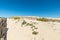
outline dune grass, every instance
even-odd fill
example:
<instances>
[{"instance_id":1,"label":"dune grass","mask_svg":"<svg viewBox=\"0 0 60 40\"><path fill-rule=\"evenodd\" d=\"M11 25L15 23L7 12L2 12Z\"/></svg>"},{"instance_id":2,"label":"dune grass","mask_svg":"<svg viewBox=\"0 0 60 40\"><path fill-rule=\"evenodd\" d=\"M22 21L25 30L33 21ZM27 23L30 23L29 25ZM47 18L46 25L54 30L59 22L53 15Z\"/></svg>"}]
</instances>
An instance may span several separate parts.
<instances>
[{"instance_id":1,"label":"dune grass","mask_svg":"<svg viewBox=\"0 0 60 40\"><path fill-rule=\"evenodd\" d=\"M46 18L37 18L37 21L41 21L48 22L50 20Z\"/></svg>"}]
</instances>

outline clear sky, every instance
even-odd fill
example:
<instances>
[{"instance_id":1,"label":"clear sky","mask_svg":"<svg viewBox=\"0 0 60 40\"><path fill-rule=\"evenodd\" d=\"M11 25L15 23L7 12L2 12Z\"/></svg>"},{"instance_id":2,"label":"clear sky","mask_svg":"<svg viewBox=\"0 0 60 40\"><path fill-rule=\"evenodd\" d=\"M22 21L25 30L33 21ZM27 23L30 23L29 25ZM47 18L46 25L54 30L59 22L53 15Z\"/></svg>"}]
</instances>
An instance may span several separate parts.
<instances>
[{"instance_id":1,"label":"clear sky","mask_svg":"<svg viewBox=\"0 0 60 40\"><path fill-rule=\"evenodd\" d=\"M0 0L0 17L4 17L17 16L35 16L48 17L60 17L60 1L58 0Z\"/></svg>"}]
</instances>

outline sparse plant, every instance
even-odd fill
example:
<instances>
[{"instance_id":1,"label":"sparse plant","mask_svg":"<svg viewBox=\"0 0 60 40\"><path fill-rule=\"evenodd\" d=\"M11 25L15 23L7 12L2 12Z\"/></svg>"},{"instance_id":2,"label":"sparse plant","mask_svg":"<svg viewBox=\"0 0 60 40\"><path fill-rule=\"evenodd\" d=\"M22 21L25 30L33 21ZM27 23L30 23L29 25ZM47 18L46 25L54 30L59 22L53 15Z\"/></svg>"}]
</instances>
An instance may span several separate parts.
<instances>
[{"instance_id":1,"label":"sparse plant","mask_svg":"<svg viewBox=\"0 0 60 40\"><path fill-rule=\"evenodd\" d=\"M32 34L35 35L34 38L34 40L36 40L36 37L35 37L38 33L38 31L34 31L38 29L37 27L33 26L32 27Z\"/></svg>"},{"instance_id":2,"label":"sparse plant","mask_svg":"<svg viewBox=\"0 0 60 40\"><path fill-rule=\"evenodd\" d=\"M34 31L38 29L36 26L31 23L28 23L25 21L24 20L22 24L24 24L22 25L26 24L26 26L32 26L30 28L32 29L32 33L33 35L37 35L39 33L36 31ZM34 40L37 40L35 38L34 36Z\"/></svg>"},{"instance_id":3,"label":"sparse plant","mask_svg":"<svg viewBox=\"0 0 60 40\"><path fill-rule=\"evenodd\" d=\"M35 27L35 29L39 29L37 28Z\"/></svg>"},{"instance_id":4,"label":"sparse plant","mask_svg":"<svg viewBox=\"0 0 60 40\"><path fill-rule=\"evenodd\" d=\"M20 17L16 16L12 17L9 18L12 18L17 21L14 23L17 23L20 19Z\"/></svg>"},{"instance_id":5,"label":"sparse plant","mask_svg":"<svg viewBox=\"0 0 60 40\"><path fill-rule=\"evenodd\" d=\"M14 18L12 19L17 20L21 18L18 16L12 16L14 17L8 17L10 18Z\"/></svg>"},{"instance_id":6,"label":"sparse plant","mask_svg":"<svg viewBox=\"0 0 60 40\"><path fill-rule=\"evenodd\" d=\"M21 26L26 24L27 23L24 19Z\"/></svg>"},{"instance_id":7,"label":"sparse plant","mask_svg":"<svg viewBox=\"0 0 60 40\"><path fill-rule=\"evenodd\" d=\"M19 20L21 18L16 16L14 18L13 16L14 20Z\"/></svg>"},{"instance_id":8,"label":"sparse plant","mask_svg":"<svg viewBox=\"0 0 60 40\"><path fill-rule=\"evenodd\" d=\"M29 26L31 24L27 23L26 26Z\"/></svg>"},{"instance_id":9,"label":"sparse plant","mask_svg":"<svg viewBox=\"0 0 60 40\"><path fill-rule=\"evenodd\" d=\"M33 26L33 24L29 23L27 23L26 26Z\"/></svg>"},{"instance_id":10,"label":"sparse plant","mask_svg":"<svg viewBox=\"0 0 60 40\"><path fill-rule=\"evenodd\" d=\"M39 33L35 31L32 32L33 35L37 35Z\"/></svg>"},{"instance_id":11,"label":"sparse plant","mask_svg":"<svg viewBox=\"0 0 60 40\"><path fill-rule=\"evenodd\" d=\"M43 21L45 22L50 21L46 18L37 18L38 21Z\"/></svg>"}]
</instances>

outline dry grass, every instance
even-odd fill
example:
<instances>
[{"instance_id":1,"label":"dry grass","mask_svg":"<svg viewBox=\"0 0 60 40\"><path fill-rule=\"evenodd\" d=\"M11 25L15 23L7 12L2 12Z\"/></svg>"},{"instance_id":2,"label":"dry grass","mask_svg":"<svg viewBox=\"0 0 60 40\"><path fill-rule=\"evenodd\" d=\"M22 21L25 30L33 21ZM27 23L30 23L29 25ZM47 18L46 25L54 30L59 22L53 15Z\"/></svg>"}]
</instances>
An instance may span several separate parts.
<instances>
[{"instance_id":1,"label":"dry grass","mask_svg":"<svg viewBox=\"0 0 60 40\"><path fill-rule=\"evenodd\" d=\"M45 22L50 21L46 18L37 18L38 21L43 21Z\"/></svg>"}]
</instances>

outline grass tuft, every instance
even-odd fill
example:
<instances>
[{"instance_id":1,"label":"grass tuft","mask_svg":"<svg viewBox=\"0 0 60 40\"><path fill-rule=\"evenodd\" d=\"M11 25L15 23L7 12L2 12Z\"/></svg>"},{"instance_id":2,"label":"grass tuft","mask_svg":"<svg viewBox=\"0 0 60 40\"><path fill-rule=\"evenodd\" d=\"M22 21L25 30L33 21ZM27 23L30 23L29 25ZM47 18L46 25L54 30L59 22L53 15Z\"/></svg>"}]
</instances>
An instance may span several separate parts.
<instances>
[{"instance_id":1,"label":"grass tuft","mask_svg":"<svg viewBox=\"0 0 60 40\"><path fill-rule=\"evenodd\" d=\"M46 18L37 18L38 21L43 21L45 22L50 21Z\"/></svg>"}]
</instances>

